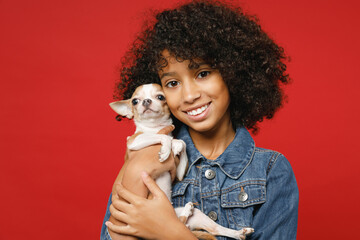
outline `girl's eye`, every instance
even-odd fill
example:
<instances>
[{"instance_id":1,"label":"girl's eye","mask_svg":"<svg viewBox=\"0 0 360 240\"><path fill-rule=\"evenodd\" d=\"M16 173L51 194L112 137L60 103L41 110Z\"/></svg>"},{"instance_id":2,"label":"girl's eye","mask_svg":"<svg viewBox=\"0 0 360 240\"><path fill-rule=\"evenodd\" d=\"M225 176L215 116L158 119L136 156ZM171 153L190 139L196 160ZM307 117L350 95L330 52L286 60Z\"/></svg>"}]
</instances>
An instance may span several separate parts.
<instances>
[{"instance_id":1,"label":"girl's eye","mask_svg":"<svg viewBox=\"0 0 360 240\"><path fill-rule=\"evenodd\" d=\"M175 81L169 81L168 84L167 82L165 86L169 88L171 88L175 87L179 85L179 82Z\"/></svg>"},{"instance_id":2,"label":"girl's eye","mask_svg":"<svg viewBox=\"0 0 360 240\"><path fill-rule=\"evenodd\" d=\"M208 76L208 74L209 76L211 72L209 71L203 71L199 73L197 77L200 78L204 78Z\"/></svg>"},{"instance_id":3,"label":"girl's eye","mask_svg":"<svg viewBox=\"0 0 360 240\"><path fill-rule=\"evenodd\" d=\"M156 95L157 99L161 100L159 101L164 101L165 99L166 98L162 95L157 95L157 97Z\"/></svg>"},{"instance_id":4,"label":"girl's eye","mask_svg":"<svg viewBox=\"0 0 360 240\"><path fill-rule=\"evenodd\" d=\"M134 99L131 101L134 106L138 104L139 100L140 99L135 99L137 98Z\"/></svg>"}]
</instances>

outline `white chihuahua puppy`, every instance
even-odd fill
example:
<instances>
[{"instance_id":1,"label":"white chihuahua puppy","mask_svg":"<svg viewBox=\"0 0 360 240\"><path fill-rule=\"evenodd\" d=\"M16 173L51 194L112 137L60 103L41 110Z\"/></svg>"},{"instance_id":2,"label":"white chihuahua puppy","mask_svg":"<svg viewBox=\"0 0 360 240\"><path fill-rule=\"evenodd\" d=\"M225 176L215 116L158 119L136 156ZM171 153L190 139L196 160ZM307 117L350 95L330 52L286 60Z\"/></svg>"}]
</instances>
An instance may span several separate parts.
<instances>
[{"instance_id":1,"label":"white chihuahua puppy","mask_svg":"<svg viewBox=\"0 0 360 240\"><path fill-rule=\"evenodd\" d=\"M122 116L134 120L136 127L135 133L141 132L127 147L131 150L139 150L148 146L160 143L162 146L159 153L159 161L162 162L168 158L172 151L175 156L179 155L179 165L177 166L176 175L180 181L183 179L188 161L186 153L186 144L181 140L173 139L171 135L157 134L158 131L167 126L172 125L172 120L170 117L170 112L165 99L161 86L157 84L147 84L138 87L135 91L130 99L110 103L110 107L117 113ZM171 201L171 177L169 172L165 172L155 180L160 188L164 191L170 201Z\"/></svg>"},{"instance_id":2,"label":"white chihuahua puppy","mask_svg":"<svg viewBox=\"0 0 360 240\"><path fill-rule=\"evenodd\" d=\"M186 153L186 144L181 140L173 139L171 135L157 134L158 131L167 126L172 125L172 121L170 117L170 112L165 99L161 86L157 84L147 84L138 87L135 91L130 99L110 103L111 108L120 115L134 120L136 127L135 133L141 132L127 147L131 150L138 150L148 146L160 143L162 146L159 153L159 161L164 162L173 151L174 156L178 155L180 161L176 171L177 178L181 181L184 177L188 161ZM216 239L213 235L225 236L236 239L245 239L246 235L255 231L251 228L244 228L238 231L223 227L212 220L198 209L194 208L192 203L188 202L184 207L176 208L175 211L180 220L190 228L190 230L203 229L211 234L195 231L194 234L202 239ZM170 173L166 172L156 179L156 182L160 188L166 195L171 202L171 187L172 183Z\"/></svg>"}]
</instances>

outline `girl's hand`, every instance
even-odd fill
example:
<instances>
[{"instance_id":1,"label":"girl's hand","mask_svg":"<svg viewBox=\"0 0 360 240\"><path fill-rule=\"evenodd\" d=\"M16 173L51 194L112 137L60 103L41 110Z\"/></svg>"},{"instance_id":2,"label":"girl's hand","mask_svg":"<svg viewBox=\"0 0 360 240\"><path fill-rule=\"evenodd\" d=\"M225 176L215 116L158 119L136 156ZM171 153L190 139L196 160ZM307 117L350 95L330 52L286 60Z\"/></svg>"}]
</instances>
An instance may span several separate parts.
<instances>
[{"instance_id":1,"label":"girl's hand","mask_svg":"<svg viewBox=\"0 0 360 240\"><path fill-rule=\"evenodd\" d=\"M114 225L110 221L106 222L107 227L113 232L126 235L130 235L147 239L196 239L194 235L179 221L173 208L166 196L151 177L145 172L141 174L144 183L153 196L151 200L136 195L126 189L120 184L115 187L118 196L126 201L119 200L116 196L110 208L111 215L117 220L127 224L123 226Z\"/></svg>"},{"instance_id":2,"label":"girl's hand","mask_svg":"<svg viewBox=\"0 0 360 240\"><path fill-rule=\"evenodd\" d=\"M148 197L149 190L147 188L140 177L142 172L145 171L150 174L152 178L156 178L162 173L167 171L171 173L172 177L175 177L176 173L176 164L178 160L172 153L167 160L161 163L158 158L158 154L161 146L158 144L136 151L127 150L124 164L113 185L112 194L112 202L123 200L119 197L115 188L119 184L130 190L133 193L144 198ZM134 240L135 238L114 233L110 228L109 233L113 239L128 239ZM167 126L158 132L158 134L168 134L174 130L174 126ZM124 226L125 224L115 219L112 214L108 220L113 224L120 226ZM128 141L132 141L138 134L135 134L129 138Z\"/></svg>"},{"instance_id":3,"label":"girl's hand","mask_svg":"<svg viewBox=\"0 0 360 240\"><path fill-rule=\"evenodd\" d=\"M141 196L147 196L148 191L141 181L140 176L141 172L146 171L154 180L163 173L166 172L170 172L173 181L176 175L176 166L180 160L171 153L167 160L163 162L160 162L158 156L161 146L160 144L156 144L137 151L132 151L127 149L125 160L124 164L119 173L113 185L112 194L116 195L115 187L117 184L121 184L134 193ZM168 134L174 130L174 126L172 125L164 128L159 131L158 134ZM128 143L134 140L139 133L132 136L128 139Z\"/></svg>"}]
</instances>

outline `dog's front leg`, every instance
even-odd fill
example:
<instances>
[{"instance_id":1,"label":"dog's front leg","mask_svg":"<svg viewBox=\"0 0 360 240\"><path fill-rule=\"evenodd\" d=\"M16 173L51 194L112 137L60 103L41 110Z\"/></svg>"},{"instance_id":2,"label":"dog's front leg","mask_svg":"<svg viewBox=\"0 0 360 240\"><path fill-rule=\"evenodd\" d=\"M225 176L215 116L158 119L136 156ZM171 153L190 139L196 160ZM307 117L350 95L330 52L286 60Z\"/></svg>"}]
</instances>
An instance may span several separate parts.
<instances>
[{"instance_id":1,"label":"dog's front leg","mask_svg":"<svg viewBox=\"0 0 360 240\"><path fill-rule=\"evenodd\" d=\"M181 182L185 174L188 162L188 160L186 152L186 145L184 141L176 139L173 139L172 142L172 150L175 156L179 155L179 159L180 161L178 166L177 167L177 177Z\"/></svg>"},{"instance_id":2,"label":"dog's front leg","mask_svg":"<svg viewBox=\"0 0 360 240\"><path fill-rule=\"evenodd\" d=\"M128 149L133 150L139 150L152 145L159 144L159 143L162 145L159 154L159 158L160 162L167 160L171 152L171 145L172 137L162 134L154 134L144 133L139 135L129 144L128 145Z\"/></svg>"}]
</instances>

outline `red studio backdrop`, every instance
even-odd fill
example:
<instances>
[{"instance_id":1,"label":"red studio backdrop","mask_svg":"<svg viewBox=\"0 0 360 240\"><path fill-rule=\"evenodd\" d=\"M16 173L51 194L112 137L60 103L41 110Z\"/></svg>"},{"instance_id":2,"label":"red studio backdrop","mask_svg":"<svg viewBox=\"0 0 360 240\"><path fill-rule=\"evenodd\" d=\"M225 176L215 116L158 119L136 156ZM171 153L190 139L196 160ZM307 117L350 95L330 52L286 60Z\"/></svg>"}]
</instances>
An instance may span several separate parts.
<instances>
[{"instance_id":1,"label":"red studio backdrop","mask_svg":"<svg viewBox=\"0 0 360 240\"><path fill-rule=\"evenodd\" d=\"M130 121L117 122L108 104L112 99L114 83L118 78L118 70L121 58L129 47L150 9L162 9L176 6L176 1L72 0L55 1L39 0L0 0L0 194L0 240L37 239L99 239L101 225L112 184L123 163L125 138L135 129ZM290 160L296 175L300 192L298 239L356 239L360 212L359 174L360 159L358 135L359 131L359 43L359 1L306 0L300 1L276 0L243 0L238 2L247 12L257 15L264 30L283 46L292 59L287 68L294 82L285 88L289 100L273 119L262 122L260 132L254 137L257 146L273 149L283 153Z\"/></svg>"}]
</instances>

